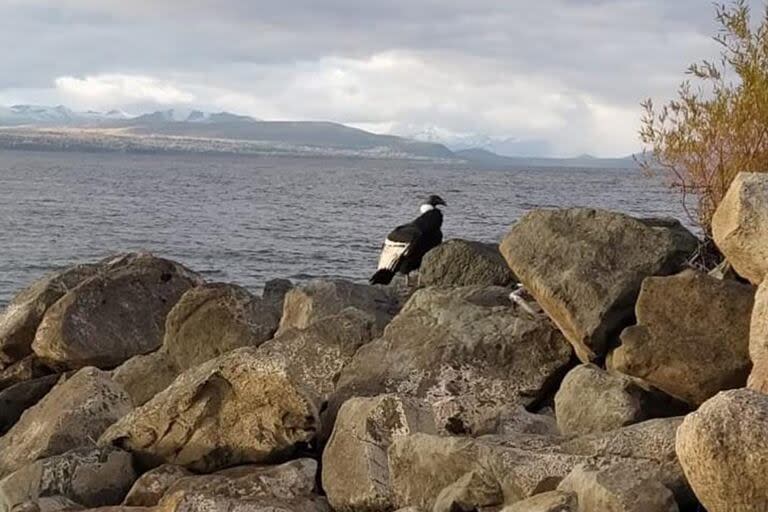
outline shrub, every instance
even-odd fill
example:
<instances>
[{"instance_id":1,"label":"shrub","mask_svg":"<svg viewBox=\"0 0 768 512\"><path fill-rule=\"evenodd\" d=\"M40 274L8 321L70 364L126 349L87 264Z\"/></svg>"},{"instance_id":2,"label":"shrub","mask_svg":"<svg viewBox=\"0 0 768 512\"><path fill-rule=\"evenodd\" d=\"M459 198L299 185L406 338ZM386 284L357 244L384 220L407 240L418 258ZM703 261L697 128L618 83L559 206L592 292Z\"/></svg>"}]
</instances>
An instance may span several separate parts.
<instances>
[{"instance_id":1,"label":"shrub","mask_svg":"<svg viewBox=\"0 0 768 512\"><path fill-rule=\"evenodd\" d=\"M768 8L755 26L746 0L738 0L729 5L716 4L716 16L720 29L714 39L722 48L718 61L704 61L689 67L687 73L691 78L681 83L677 98L658 110L650 99L643 103L645 111L640 132L641 140L647 147L640 164L648 170L661 169L671 177L670 184L682 192L683 202L692 219L699 224L707 237L711 234L711 217L736 174L742 171L755 172L768 172Z\"/></svg>"}]
</instances>

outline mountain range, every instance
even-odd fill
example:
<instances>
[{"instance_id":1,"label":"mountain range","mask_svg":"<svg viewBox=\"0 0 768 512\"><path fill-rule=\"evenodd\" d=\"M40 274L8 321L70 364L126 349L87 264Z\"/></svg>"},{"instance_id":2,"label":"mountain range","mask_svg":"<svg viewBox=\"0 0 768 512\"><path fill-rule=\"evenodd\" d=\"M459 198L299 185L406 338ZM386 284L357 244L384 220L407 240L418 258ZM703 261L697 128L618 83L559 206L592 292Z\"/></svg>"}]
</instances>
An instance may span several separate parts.
<instances>
[{"instance_id":1,"label":"mountain range","mask_svg":"<svg viewBox=\"0 0 768 512\"><path fill-rule=\"evenodd\" d=\"M332 122L306 121L268 121L227 112L211 113L195 110L172 109L134 116L118 110L76 112L64 106L15 105L10 107L0 107L0 148L49 150L228 153L285 156L320 156L436 160L458 163L464 162L481 167L630 167L637 166L631 157L620 159L599 159L588 156L564 159L503 156L491 151L494 146L505 142L481 137L465 138L449 147L441 143L437 132L415 134L410 138L373 133ZM512 139L505 143L514 145Z\"/></svg>"}]
</instances>

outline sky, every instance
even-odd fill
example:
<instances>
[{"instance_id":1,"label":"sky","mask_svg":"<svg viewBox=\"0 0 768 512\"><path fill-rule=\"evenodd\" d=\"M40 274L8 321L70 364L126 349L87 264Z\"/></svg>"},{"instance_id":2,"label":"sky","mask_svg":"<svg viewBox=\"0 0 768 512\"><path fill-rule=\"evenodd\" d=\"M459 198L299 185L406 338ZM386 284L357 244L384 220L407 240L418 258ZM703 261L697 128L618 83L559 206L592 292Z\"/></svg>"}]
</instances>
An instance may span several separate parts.
<instances>
[{"instance_id":1,"label":"sky","mask_svg":"<svg viewBox=\"0 0 768 512\"><path fill-rule=\"evenodd\" d=\"M639 103L648 96L659 102L672 98L688 64L717 54L713 3L708 0L31 0L0 0L0 104L63 104L77 110L123 110L133 114L169 108L196 108L208 111L230 111L269 120L331 120L378 132L409 136L435 134L442 140L484 137L507 141L519 152L551 157L588 153L601 156L624 156L640 149L637 133L642 112ZM751 5L761 14L763 0L752 0Z\"/></svg>"}]
</instances>

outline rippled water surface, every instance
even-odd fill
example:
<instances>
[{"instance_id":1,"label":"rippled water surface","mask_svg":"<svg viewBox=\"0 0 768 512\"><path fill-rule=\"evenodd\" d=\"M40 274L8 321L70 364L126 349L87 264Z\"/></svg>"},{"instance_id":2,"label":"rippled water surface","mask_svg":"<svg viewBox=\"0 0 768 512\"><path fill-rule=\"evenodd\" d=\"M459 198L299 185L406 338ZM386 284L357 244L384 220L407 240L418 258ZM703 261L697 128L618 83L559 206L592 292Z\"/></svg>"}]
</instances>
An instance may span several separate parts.
<instances>
[{"instance_id":1,"label":"rippled water surface","mask_svg":"<svg viewBox=\"0 0 768 512\"><path fill-rule=\"evenodd\" d=\"M498 242L511 223L527 210L538 207L587 206L621 210L635 215L684 217L678 199L656 178L650 178L635 170L527 169L500 171L474 170L468 167L386 161L200 156L174 156L17 152L0 150L0 307L18 289L44 273L73 263L94 260L118 251L146 250L178 260L214 280L234 281L258 292L265 280L278 276L301 280L323 275L365 280L374 269L381 240L391 228L416 217L420 198L429 193L439 193L447 202L443 231L447 238L457 237Z\"/></svg>"}]
</instances>

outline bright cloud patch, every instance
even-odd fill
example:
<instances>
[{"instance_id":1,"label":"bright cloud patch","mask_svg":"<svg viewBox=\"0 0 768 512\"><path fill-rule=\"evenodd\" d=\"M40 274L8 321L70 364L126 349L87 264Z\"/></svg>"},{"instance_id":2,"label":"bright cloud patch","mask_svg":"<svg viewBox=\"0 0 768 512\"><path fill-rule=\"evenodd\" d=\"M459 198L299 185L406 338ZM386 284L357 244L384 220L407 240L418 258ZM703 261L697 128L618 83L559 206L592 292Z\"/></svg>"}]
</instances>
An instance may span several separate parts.
<instances>
[{"instance_id":1,"label":"bright cloud patch","mask_svg":"<svg viewBox=\"0 0 768 512\"><path fill-rule=\"evenodd\" d=\"M170 83L144 76L113 74L104 74L80 78L69 76L58 77L55 81L55 85L62 98L70 104L87 108L113 108L119 104L152 103L160 105L188 104L196 100L194 95L181 89Z\"/></svg>"}]
</instances>

